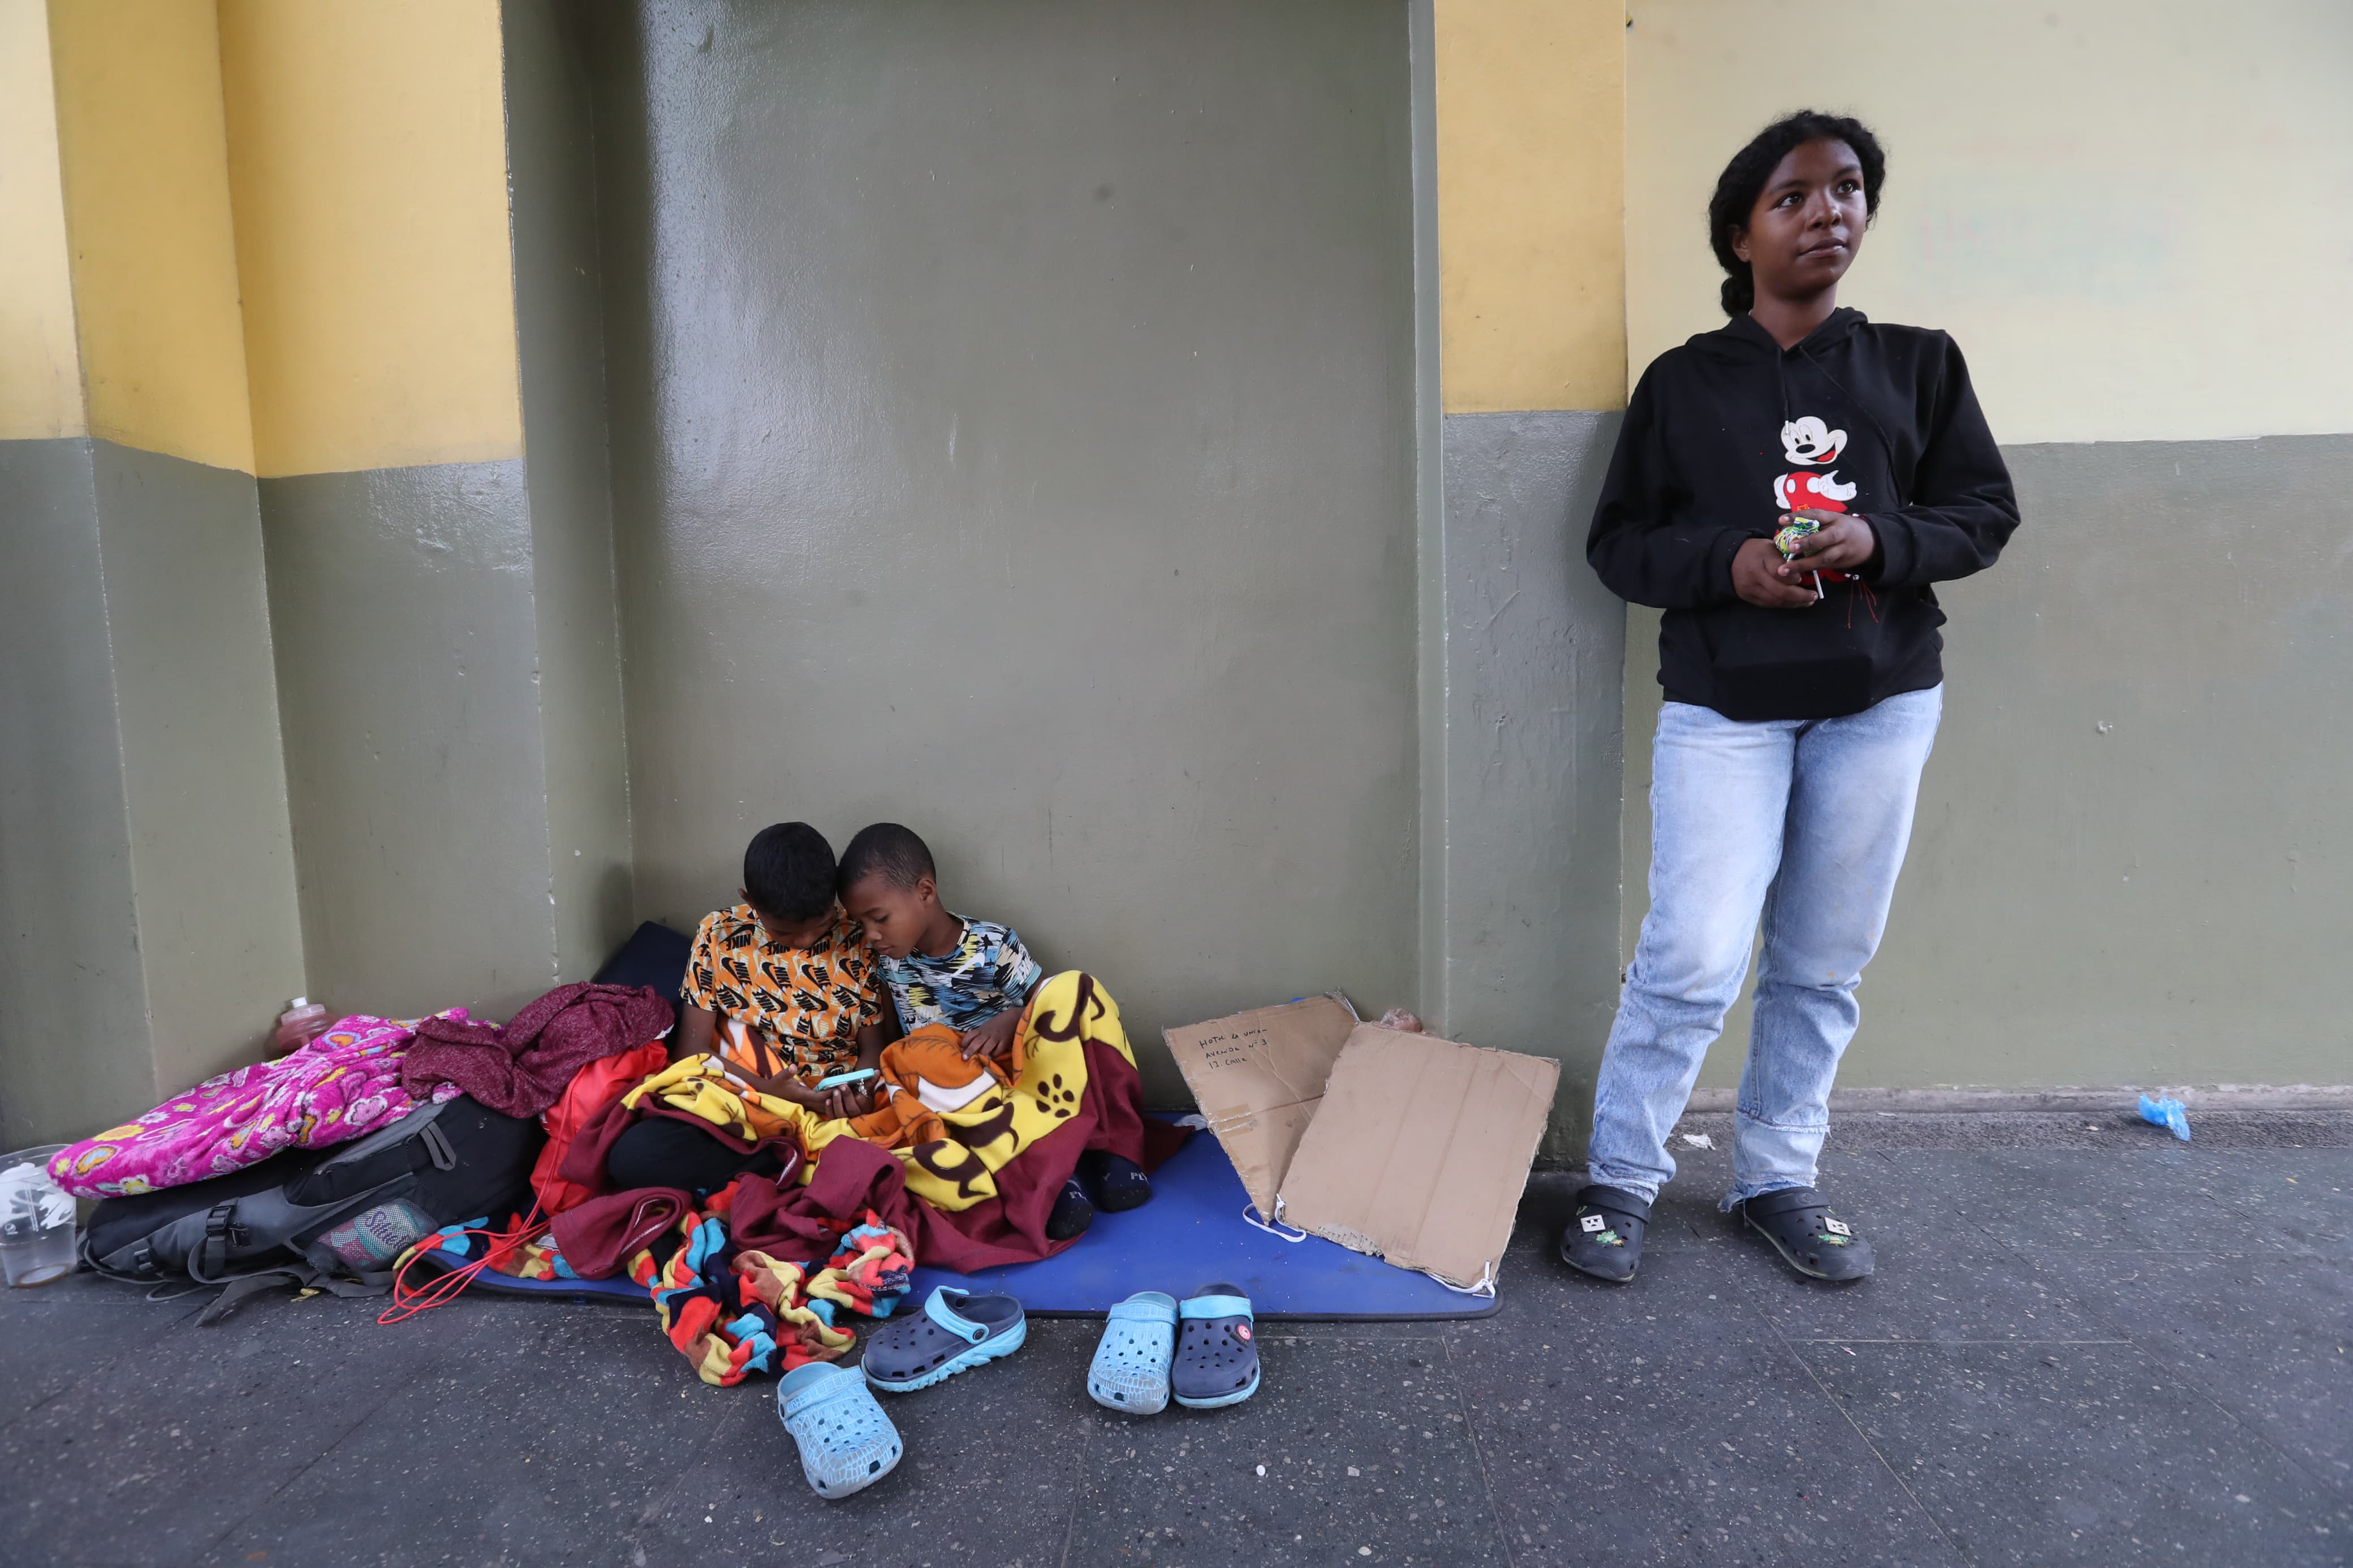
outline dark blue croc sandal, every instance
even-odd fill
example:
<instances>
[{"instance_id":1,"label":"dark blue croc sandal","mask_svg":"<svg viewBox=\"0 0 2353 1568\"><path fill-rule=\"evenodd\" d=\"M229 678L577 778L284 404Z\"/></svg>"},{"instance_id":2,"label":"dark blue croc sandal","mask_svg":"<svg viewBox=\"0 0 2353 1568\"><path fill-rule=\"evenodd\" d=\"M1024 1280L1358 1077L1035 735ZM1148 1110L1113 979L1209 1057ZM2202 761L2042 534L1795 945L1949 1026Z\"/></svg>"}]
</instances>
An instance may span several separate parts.
<instances>
[{"instance_id":1,"label":"dark blue croc sandal","mask_svg":"<svg viewBox=\"0 0 2353 1568\"><path fill-rule=\"evenodd\" d=\"M1762 1235L1790 1267L1811 1279L1846 1283L1871 1275L1876 1262L1872 1246L1847 1223L1832 1215L1827 1199L1812 1187L1777 1190L1745 1201L1737 1208L1747 1226Z\"/></svg>"},{"instance_id":2,"label":"dark blue croc sandal","mask_svg":"<svg viewBox=\"0 0 2353 1568\"><path fill-rule=\"evenodd\" d=\"M1594 1184L1578 1191L1576 1210L1562 1237L1559 1251L1562 1260L1588 1276L1611 1283L1626 1283L1633 1278L1639 1263L1652 1205L1631 1193Z\"/></svg>"},{"instance_id":3,"label":"dark blue croc sandal","mask_svg":"<svg viewBox=\"0 0 2353 1568\"><path fill-rule=\"evenodd\" d=\"M1170 1375L1171 1390L1177 1404L1193 1408L1217 1408L1242 1403L1257 1391L1261 1379L1260 1361L1254 1340L1254 1320L1251 1300L1230 1284L1213 1282L1180 1304L1177 1342Z\"/></svg>"},{"instance_id":4,"label":"dark blue croc sandal","mask_svg":"<svg viewBox=\"0 0 2353 1568\"><path fill-rule=\"evenodd\" d=\"M927 1298L921 1314L893 1320L871 1336L860 1362L868 1382L884 1392L903 1393L928 1387L959 1373L1012 1353L1026 1341L1027 1323L1020 1302L1009 1296L972 1294L940 1286Z\"/></svg>"}]
</instances>

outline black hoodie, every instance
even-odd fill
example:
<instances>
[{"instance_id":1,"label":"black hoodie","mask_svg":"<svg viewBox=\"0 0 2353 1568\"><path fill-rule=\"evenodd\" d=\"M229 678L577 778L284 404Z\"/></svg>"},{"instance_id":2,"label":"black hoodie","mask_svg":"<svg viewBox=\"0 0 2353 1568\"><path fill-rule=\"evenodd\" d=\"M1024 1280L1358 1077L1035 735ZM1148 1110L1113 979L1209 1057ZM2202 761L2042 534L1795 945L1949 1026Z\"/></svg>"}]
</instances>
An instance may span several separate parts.
<instances>
[{"instance_id":1,"label":"black hoodie","mask_svg":"<svg viewBox=\"0 0 2353 1568\"><path fill-rule=\"evenodd\" d=\"M1943 331L1870 323L1859 310L1840 309L1799 344L1786 352L1748 315L1659 356L1633 392L1588 539L1588 558L1605 584L1626 599L1662 609L1660 679L1669 700L1710 707L1732 720L1812 719L1855 713L1887 697L1939 683L1942 613L1930 585L1990 566L2021 519L2006 468L1980 412L1959 350ZM1804 507L1860 513L1876 536L1877 549L1856 580L1823 582L1827 598L1809 608L1768 610L1739 600L1731 585L1732 557L1745 540L1773 535L1780 514Z\"/></svg>"}]
</instances>

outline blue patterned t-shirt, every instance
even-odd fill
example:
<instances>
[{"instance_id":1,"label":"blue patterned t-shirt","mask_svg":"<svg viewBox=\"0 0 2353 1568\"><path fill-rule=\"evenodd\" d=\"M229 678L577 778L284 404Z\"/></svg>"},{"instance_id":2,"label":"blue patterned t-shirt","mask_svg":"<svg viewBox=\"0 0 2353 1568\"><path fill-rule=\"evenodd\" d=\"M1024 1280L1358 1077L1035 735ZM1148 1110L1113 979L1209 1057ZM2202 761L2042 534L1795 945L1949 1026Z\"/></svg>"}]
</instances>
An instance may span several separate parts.
<instances>
[{"instance_id":1,"label":"blue patterned t-shirt","mask_svg":"<svg viewBox=\"0 0 2353 1568\"><path fill-rule=\"evenodd\" d=\"M910 1032L928 1024L944 1023L964 1034L1005 1009L1023 1005L1042 978L1041 969L1009 927L960 917L965 929L953 952L937 958L916 951L904 959L880 958L878 967L892 994L902 1029Z\"/></svg>"}]
</instances>

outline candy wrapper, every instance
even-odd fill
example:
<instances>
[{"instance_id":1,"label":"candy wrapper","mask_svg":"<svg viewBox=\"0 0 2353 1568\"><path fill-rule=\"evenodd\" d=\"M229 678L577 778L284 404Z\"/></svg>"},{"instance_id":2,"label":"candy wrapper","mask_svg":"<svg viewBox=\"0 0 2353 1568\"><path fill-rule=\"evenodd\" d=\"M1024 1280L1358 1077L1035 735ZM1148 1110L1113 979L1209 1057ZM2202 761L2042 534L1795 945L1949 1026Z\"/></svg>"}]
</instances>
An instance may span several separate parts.
<instances>
[{"instance_id":1,"label":"candy wrapper","mask_svg":"<svg viewBox=\"0 0 2353 1568\"><path fill-rule=\"evenodd\" d=\"M1799 519L1780 529L1773 537L1773 543L1786 561L1794 560L1801 542L1819 531L1821 524L1812 520ZM1818 601L1823 596L1820 573L1811 574L1813 591Z\"/></svg>"},{"instance_id":2,"label":"candy wrapper","mask_svg":"<svg viewBox=\"0 0 2353 1568\"><path fill-rule=\"evenodd\" d=\"M1778 531L1773 537L1773 543L1786 560L1795 558L1801 542L1818 532L1820 526L1819 522L1809 520L1801 520L1791 523Z\"/></svg>"}]
</instances>

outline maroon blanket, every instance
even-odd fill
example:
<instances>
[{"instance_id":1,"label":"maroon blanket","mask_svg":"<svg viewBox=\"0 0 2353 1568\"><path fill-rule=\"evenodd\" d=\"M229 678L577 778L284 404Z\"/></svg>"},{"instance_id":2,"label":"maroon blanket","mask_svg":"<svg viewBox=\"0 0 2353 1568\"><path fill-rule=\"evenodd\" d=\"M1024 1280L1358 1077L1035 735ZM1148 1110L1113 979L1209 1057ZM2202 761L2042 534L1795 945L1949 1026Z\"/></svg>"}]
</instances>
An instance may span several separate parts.
<instances>
[{"instance_id":1,"label":"maroon blanket","mask_svg":"<svg viewBox=\"0 0 2353 1568\"><path fill-rule=\"evenodd\" d=\"M821 1151L807 1185L748 1175L738 1179L727 1223L738 1247L763 1250L784 1261L821 1261L830 1256L845 1222L855 1223L871 1208L913 1242L915 1258L922 1265L957 1272L1043 1258L1073 1244L1046 1238L1044 1226L1057 1196L1084 1151L1103 1149L1154 1169L1184 1142L1185 1131L1141 1118L1136 1069L1119 1051L1091 1040L1085 1043L1089 1080L1077 1114L993 1173L1000 1195L963 1211L948 1212L923 1203L906 1192L901 1162L891 1152L853 1138L839 1138Z\"/></svg>"},{"instance_id":2,"label":"maroon blanket","mask_svg":"<svg viewBox=\"0 0 2353 1568\"><path fill-rule=\"evenodd\" d=\"M673 1007L651 988L580 983L556 988L530 1004L503 1026L438 1017L423 1021L402 1065L401 1086L420 1101L439 1082L452 1082L482 1105L513 1117L537 1116L553 1105L583 1065L648 1042L673 1026Z\"/></svg>"},{"instance_id":3,"label":"maroon blanket","mask_svg":"<svg viewBox=\"0 0 2353 1568\"><path fill-rule=\"evenodd\" d=\"M691 1194L681 1189L658 1186L592 1198L556 1216L549 1227L565 1260L581 1279L607 1279L621 1274L629 1258L671 1228L695 1205Z\"/></svg>"}]
</instances>

